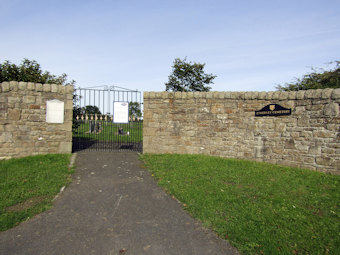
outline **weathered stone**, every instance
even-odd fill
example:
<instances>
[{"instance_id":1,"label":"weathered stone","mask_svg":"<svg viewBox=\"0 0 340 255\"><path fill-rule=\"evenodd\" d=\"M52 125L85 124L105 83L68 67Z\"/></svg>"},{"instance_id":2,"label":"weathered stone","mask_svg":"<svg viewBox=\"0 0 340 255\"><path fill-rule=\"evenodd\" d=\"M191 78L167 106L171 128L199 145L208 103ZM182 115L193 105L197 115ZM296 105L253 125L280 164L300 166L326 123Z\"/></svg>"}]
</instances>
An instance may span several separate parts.
<instances>
[{"instance_id":1,"label":"weathered stone","mask_svg":"<svg viewBox=\"0 0 340 255\"><path fill-rule=\"evenodd\" d=\"M224 92L224 98L227 99L231 99L232 97L231 92Z\"/></svg>"},{"instance_id":2,"label":"weathered stone","mask_svg":"<svg viewBox=\"0 0 340 255\"><path fill-rule=\"evenodd\" d=\"M267 95L266 97L266 92L259 92L258 96L258 100L259 99L261 100L266 99Z\"/></svg>"},{"instance_id":3,"label":"weathered stone","mask_svg":"<svg viewBox=\"0 0 340 255\"><path fill-rule=\"evenodd\" d=\"M11 81L9 82L10 88L10 90L14 91L18 91L18 82L16 81Z\"/></svg>"},{"instance_id":4,"label":"weathered stone","mask_svg":"<svg viewBox=\"0 0 340 255\"><path fill-rule=\"evenodd\" d=\"M340 88L336 88L338 89L334 89L332 93L331 98L336 100L339 99L340 99Z\"/></svg>"},{"instance_id":5,"label":"weathered stone","mask_svg":"<svg viewBox=\"0 0 340 255\"><path fill-rule=\"evenodd\" d=\"M51 92L56 93L58 92L58 85L56 84L51 84Z\"/></svg>"},{"instance_id":6,"label":"weathered stone","mask_svg":"<svg viewBox=\"0 0 340 255\"><path fill-rule=\"evenodd\" d=\"M28 82L27 85L27 90L31 91L34 90L35 90L35 84L32 82Z\"/></svg>"},{"instance_id":7,"label":"weathered stone","mask_svg":"<svg viewBox=\"0 0 340 255\"><path fill-rule=\"evenodd\" d=\"M306 90L305 93L305 98L308 99L313 99L314 98L314 94L315 90L311 90L313 89L309 90Z\"/></svg>"},{"instance_id":8,"label":"weathered stone","mask_svg":"<svg viewBox=\"0 0 340 255\"><path fill-rule=\"evenodd\" d=\"M9 87L9 82L2 82L1 84L2 92L6 92L9 91L10 85Z\"/></svg>"},{"instance_id":9,"label":"weathered stone","mask_svg":"<svg viewBox=\"0 0 340 255\"><path fill-rule=\"evenodd\" d=\"M323 108L323 114L326 116L338 116L339 114L339 104L332 102L328 104L326 104Z\"/></svg>"},{"instance_id":10,"label":"weathered stone","mask_svg":"<svg viewBox=\"0 0 340 255\"><path fill-rule=\"evenodd\" d=\"M251 92L251 99L254 100L258 98L258 96L259 92Z\"/></svg>"},{"instance_id":11,"label":"weathered stone","mask_svg":"<svg viewBox=\"0 0 340 255\"><path fill-rule=\"evenodd\" d=\"M279 100L281 95L281 92L277 91L278 92L273 92L272 97L273 100Z\"/></svg>"},{"instance_id":12,"label":"weathered stone","mask_svg":"<svg viewBox=\"0 0 340 255\"><path fill-rule=\"evenodd\" d=\"M38 91L43 91L43 85L40 83L36 83L35 86L35 90Z\"/></svg>"},{"instance_id":13,"label":"weathered stone","mask_svg":"<svg viewBox=\"0 0 340 255\"><path fill-rule=\"evenodd\" d=\"M40 109L40 105L36 105L32 104L29 106L29 109Z\"/></svg>"},{"instance_id":14,"label":"weathered stone","mask_svg":"<svg viewBox=\"0 0 340 255\"><path fill-rule=\"evenodd\" d=\"M68 93L73 93L74 89L75 88L71 85L67 85L66 87L65 85L65 92Z\"/></svg>"},{"instance_id":15,"label":"weathered stone","mask_svg":"<svg viewBox=\"0 0 340 255\"><path fill-rule=\"evenodd\" d=\"M267 92L265 98L265 99L270 100L274 99L273 98L273 96L274 92Z\"/></svg>"},{"instance_id":16,"label":"weathered stone","mask_svg":"<svg viewBox=\"0 0 340 255\"><path fill-rule=\"evenodd\" d=\"M297 91L296 95L296 99L301 100L305 98L305 90L300 90L298 91Z\"/></svg>"},{"instance_id":17,"label":"weathered stone","mask_svg":"<svg viewBox=\"0 0 340 255\"><path fill-rule=\"evenodd\" d=\"M23 102L26 104L34 104L36 102L35 98L36 100L35 96L24 96L23 98Z\"/></svg>"},{"instance_id":18,"label":"weathered stone","mask_svg":"<svg viewBox=\"0 0 340 255\"><path fill-rule=\"evenodd\" d=\"M296 91L291 91L287 92L288 94L288 99L293 100L295 100L297 95Z\"/></svg>"},{"instance_id":19,"label":"weathered stone","mask_svg":"<svg viewBox=\"0 0 340 255\"><path fill-rule=\"evenodd\" d=\"M43 91L46 92L51 92L51 85L49 84L43 84Z\"/></svg>"},{"instance_id":20,"label":"weathered stone","mask_svg":"<svg viewBox=\"0 0 340 255\"><path fill-rule=\"evenodd\" d=\"M25 90L27 87L27 82L19 82L18 86L19 90Z\"/></svg>"},{"instance_id":21,"label":"weathered stone","mask_svg":"<svg viewBox=\"0 0 340 255\"><path fill-rule=\"evenodd\" d=\"M1 132L0 135L0 143L4 143L13 142L13 137L11 132Z\"/></svg>"},{"instance_id":22,"label":"weathered stone","mask_svg":"<svg viewBox=\"0 0 340 255\"><path fill-rule=\"evenodd\" d=\"M21 110L17 109L8 109L8 119L13 121L17 121L20 120L21 116Z\"/></svg>"}]
</instances>

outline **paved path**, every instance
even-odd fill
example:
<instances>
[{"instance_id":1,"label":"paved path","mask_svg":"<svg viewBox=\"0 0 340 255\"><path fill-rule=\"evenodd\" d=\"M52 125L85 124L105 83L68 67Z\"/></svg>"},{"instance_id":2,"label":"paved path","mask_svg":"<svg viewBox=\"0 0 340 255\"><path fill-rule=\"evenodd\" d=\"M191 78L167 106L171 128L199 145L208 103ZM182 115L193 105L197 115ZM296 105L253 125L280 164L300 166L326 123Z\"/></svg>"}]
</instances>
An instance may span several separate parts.
<instances>
[{"instance_id":1,"label":"paved path","mask_svg":"<svg viewBox=\"0 0 340 255\"><path fill-rule=\"evenodd\" d=\"M133 152L85 152L77 154L76 165L76 172L73 177L73 181L55 201L53 208L14 228L0 233L0 254L4 255L21 254L19 255L58 254L72 255L81 254L116 255L126 254L133 255L146 255L235 254L239 253L225 241L220 239L213 233L205 229L182 210L178 202L169 197L156 183L148 172L142 168L137 154Z\"/></svg>"}]
</instances>

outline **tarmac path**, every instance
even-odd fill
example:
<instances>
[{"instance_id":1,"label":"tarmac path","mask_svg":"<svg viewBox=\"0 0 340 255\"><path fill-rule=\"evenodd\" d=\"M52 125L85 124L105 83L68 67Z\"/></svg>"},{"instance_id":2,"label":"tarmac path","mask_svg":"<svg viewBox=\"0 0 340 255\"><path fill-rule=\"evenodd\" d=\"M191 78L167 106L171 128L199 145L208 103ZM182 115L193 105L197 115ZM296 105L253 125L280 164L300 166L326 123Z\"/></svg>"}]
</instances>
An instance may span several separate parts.
<instances>
[{"instance_id":1,"label":"tarmac path","mask_svg":"<svg viewBox=\"0 0 340 255\"><path fill-rule=\"evenodd\" d=\"M180 204L161 189L147 170L141 167L142 163L135 152L78 152L75 164L76 168L72 183L59 195L51 209L38 215L14 228L0 233L0 255L34 255L43 254L74 255L78 254L119 255L123 254L130 255L179 255L238 254L237 250L231 246L228 242L217 237L213 232L202 227L201 223L195 220L181 208Z\"/></svg>"}]
</instances>

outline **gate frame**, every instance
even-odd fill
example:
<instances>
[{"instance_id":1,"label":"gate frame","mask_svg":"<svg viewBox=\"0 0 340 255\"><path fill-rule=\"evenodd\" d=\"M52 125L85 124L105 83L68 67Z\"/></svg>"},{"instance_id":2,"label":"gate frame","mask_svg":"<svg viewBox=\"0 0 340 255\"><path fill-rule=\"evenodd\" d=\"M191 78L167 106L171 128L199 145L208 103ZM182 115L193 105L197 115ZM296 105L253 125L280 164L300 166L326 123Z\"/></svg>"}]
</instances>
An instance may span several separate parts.
<instances>
[{"instance_id":1,"label":"gate frame","mask_svg":"<svg viewBox=\"0 0 340 255\"><path fill-rule=\"evenodd\" d=\"M116 86L100 86L84 88L79 87L74 89L72 140L72 152L83 150L92 151L110 151L129 150L142 152L143 138L142 132L143 120L143 111L142 92L137 90L133 90ZM121 124L113 123L113 108L114 102L129 102L129 112L133 111L132 115L129 114L129 120L128 124ZM86 106L92 106L98 108L92 108L93 112L87 112ZM130 108L130 103L137 103L132 105L137 105L134 109ZM107 100L107 106L104 105ZM99 110L100 114L95 112ZM89 126L88 131L85 130ZM92 123L94 120L94 126Z\"/></svg>"}]
</instances>

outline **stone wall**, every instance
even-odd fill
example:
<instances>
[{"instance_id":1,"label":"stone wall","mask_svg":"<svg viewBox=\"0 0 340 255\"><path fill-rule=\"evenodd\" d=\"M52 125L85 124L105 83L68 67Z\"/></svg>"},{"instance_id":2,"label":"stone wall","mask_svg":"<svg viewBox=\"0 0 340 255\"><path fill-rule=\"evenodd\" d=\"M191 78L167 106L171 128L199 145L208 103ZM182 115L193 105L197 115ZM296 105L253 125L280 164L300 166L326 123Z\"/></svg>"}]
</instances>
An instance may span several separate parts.
<instances>
[{"instance_id":1,"label":"stone wall","mask_svg":"<svg viewBox=\"0 0 340 255\"><path fill-rule=\"evenodd\" d=\"M12 81L0 83L0 159L50 153L71 153L72 147L72 141L73 87L53 84L44 84L25 82L16 82ZM64 123L60 124L46 123L46 101L56 99L64 102Z\"/></svg>"},{"instance_id":2,"label":"stone wall","mask_svg":"<svg viewBox=\"0 0 340 255\"><path fill-rule=\"evenodd\" d=\"M144 92L144 115L143 148L144 153L178 153L203 154L270 162L277 164L307 168L325 172L340 173L340 118L339 113L340 89L324 89L293 92L190 92L186 93ZM292 112L290 116L277 116L255 117L255 111L260 109L269 104L278 104L287 108L291 108Z\"/></svg>"}]
</instances>

